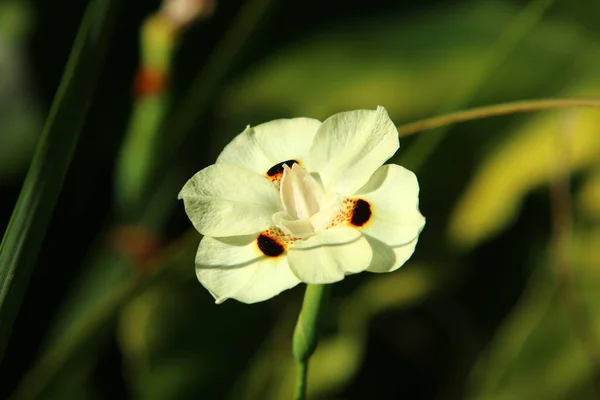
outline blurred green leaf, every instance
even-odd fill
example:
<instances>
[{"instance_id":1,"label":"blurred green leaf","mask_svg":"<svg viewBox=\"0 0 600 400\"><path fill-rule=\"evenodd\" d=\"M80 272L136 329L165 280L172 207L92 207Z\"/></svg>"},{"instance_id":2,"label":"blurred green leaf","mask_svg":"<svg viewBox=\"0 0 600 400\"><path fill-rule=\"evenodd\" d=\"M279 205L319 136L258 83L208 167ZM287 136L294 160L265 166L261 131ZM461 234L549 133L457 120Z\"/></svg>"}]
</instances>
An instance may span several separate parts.
<instances>
[{"instance_id":1,"label":"blurred green leaf","mask_svg":"<svg viewBox=\"0 0 600 400\"><path fill-rule=\"evenodd\" d=\"M469 97L472 83L488 61L482 56L519 11L503 3L486 1L459 5L405 18L396 16L350 24L340 29L333 28L297 43L266 59L233 84L221 98L224 132L240 132L245 125L285 116L305 116L325 118L339 111L384 105L397 123L431 115L446 107L452 99ZM490 103L542 93L551 93L569 80L574 64L572 54L588 47L592 41L584 37L565 21L549 20L534 29L490 77L486 84L472 100L473 104ZM232 136L224 133L215 144L215 150L221 148Z\"/></svg>"},{"instance_id":2,"label":"blurred green leaf","mask_svg":"<svg viewBox=\"0 0 600 400\"><path fill-rule=\"evenodd\" d=\"M480 400L543 399L551 400L578 399L585 400L595 398L590 361L591 355L583 345L573 327L573 316L568 314L574 312L556 295L556 284L547 265L540 265L530 279L528 287L514 310L504 323L487 350L475 365L470 378L470 386L468 399ZM576 245L577 253L587 261L587 265L579 260L572 272L575 277L573 291L580 293L588 300L586 307L590 307L595 323L594 329L600 328L600 305L597 287L600 282L599 265L597 258L589 258L590 250L597 251L600 235L596 234L595 241L586 240Z\"/></svg>"},{"instance_id":3,"label":"blurred green leaf","mask_svg":"<svg viewBox=\"0 0 600 400\"><path fill-rule=\"evenodd\" d=\"M455 96L450 96L443 108L439 110L439 114L466 108L478 92L482 90L496 71L502 67L504 62L539 22L547 10L555 2L551 0L530 0L508 23L497 38L481 56L483 61L477 68L473 68L470 73L471 79L462 91L455 92ZM452 127L448 125L432 131L427 135L418 135L411 151L404 155L401 163L416 173L440 145Z\"/></svg>"},{"instance_id":4,"label":"blurred green leaf","mask_svg":"<svg viewBox=\"0 0 600 400\"><path fill-rule=\"evenodd\" d=\"M265 335L273 316L272 303L261 303L251 307L234 301L228 301L221 305L216 305L212 296L200 287L190 263L193 257L184 262L186 274L180 275L179 279L163 280L133 300L121 313L118 330L118 339L124 355L125 367L130 387L136 399L166 399L171 400L195 398L219 399L224 397L237 375L241 373L244 364L255 352Z\"/></svg>"},{"instance_id":5,"label":"blurred green leaf","mask_svg":"<svg viewBox=\"0 0 600 400\"><path fill-rule=\"evenodd\" d=\"M58 327L64 329L54 340L23 379L12 398L20 400L31 399L43 399L54 397L56 393L69 392L73 386L80 385L82 382L73 382L72 378L74 373L90 365L98 354L98 348L112 330L121 310L141 294L151 290L164 282L169 282L175 277L182 275L182 271L189 271L189 260L193 259L199 240L198 233L194 229L165 249L161 257L148 263L149 270L144 276L131 278L113 287L111 291L100 300L95 297L83 299L91 304L85 313L72 320L62 321L68 325ZM90 376L81 376L82 381ZM76 314L82 311L75 309Z\"/></svg>"},{"instance_id":6,"label":"blurred green leaf","mask_svg":"<svg viewBox=\"0 0 600 400\"><path fill-rule=\"evenodd\" d=\"M62 80L43 131L18 201L0 247L0 359L4 353L4 350L23 297L58 196L68 168L82 126L89 107L101 64L107 45L116 1L98 1L90 3L78 33Z\"/></svg>"},{"instance_id":7,"label":"blurred green leaf","mask_svg":"<svg viewBox=\"0 0 600 400\"><path fill-rule=\"evenodd\" d=\"M535 188L549 182L555 174L557 164L566 161L574 171L597 164L600 154L600 137L597 133L600 128L600 113L597 109L547 112L530 118L509 132L498 147L484 160L459 201L452 215L449 230L449 234L453 242L464 247L471 247L492 236L509 224L517 214L521 202L525 195ZM567 91L566 96L582 97L589 96L598 96L600 92L600 82L595 76L584 79ZM557 138L567 128L571 143L570 148L563 148Z\"/></svg>"},{"instance_id":8,"label":"blurred green leaf","mask_svg":"<svg viewBox=\"0 0 600 400\"><path fill-rule=\"evenodd\" d=\"M28 30L31 24L33 10L29 2L20 0L4 0L0 2L0 37L11 38L21 35Z\"/></svg>"},{"instance_id":9,"label":"blurred green leaf","mask_svg":"<svg viewBox=\"0 0 600 400\"><path fill-rule=\"evenodd\" d=\"M29 31L29 22L32 12L27 2L11 0L0 2L0 125L2 129L0 135L0 182L12 177L21 172L26 168L32 156L42 123L41 107L35 99L30 80L30 72L27 66L27 44L25 40L26 35Z\"/></svg>"},{"instance_id":10,"label":"blurred green leaf","mask_svg":"<svg viewBox=\"0 0 600 400\"><path fill-rule=\"evenodd\" d=\"M101 304L105 299L106 294L125 282L134 275L136 268L133 260L114 247L119 238L114 237L117 231L108 229L99 233L98 237L91 247L82 269L82 274L75 278L73 284L56 316L47 339L46 347L49 348L55 344L54 342L87 317L87 314ZM160 185L160 189L153 192L144 198L145 203L140 210L142 214L138 223L145 230L146 234L158 236L157 232L161 230L170 214L176 199L173 195L180 189L180 183L188 177L184 175L175 167L165 178ZM198 247L196 242L193 247Z\"/></svg>"}]
</instances>

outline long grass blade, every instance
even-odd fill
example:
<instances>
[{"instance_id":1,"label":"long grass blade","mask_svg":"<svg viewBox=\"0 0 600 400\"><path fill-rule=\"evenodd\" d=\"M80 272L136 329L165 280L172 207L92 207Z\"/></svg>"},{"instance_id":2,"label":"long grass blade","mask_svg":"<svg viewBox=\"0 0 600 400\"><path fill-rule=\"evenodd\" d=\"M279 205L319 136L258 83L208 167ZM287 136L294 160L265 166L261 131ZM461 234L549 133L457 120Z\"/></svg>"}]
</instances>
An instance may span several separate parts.
<instances>
[{"instance_id":1,"label":"long grass blade","mask_svg":"<svg viewBox=\"0 0 600 400\"><path fill-rule=\"evenodd\" d=\"M0 247L0 360L2 359L14 321L17 315L50 219L68 169L83 124L90 106L93 93L107 46L111 22L115 13L116 0L93 0L87 8L78 32L57 92L44 127L22 189Z\"/></svg>"}]
</instances>

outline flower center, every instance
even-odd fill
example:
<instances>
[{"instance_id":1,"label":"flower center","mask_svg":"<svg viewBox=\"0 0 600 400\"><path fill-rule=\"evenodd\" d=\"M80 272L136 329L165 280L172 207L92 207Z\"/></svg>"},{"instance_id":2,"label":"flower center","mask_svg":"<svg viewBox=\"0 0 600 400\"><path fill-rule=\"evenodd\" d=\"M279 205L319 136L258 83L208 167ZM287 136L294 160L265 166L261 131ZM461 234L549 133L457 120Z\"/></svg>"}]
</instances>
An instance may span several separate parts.
<instances>
[{"instance_id":1,"label":"flower center","mask_svg":"<svg viewBox=\"0 0 600 400\"><path fill-rule=\"evenodd\" d=\"M283 164L283 174L280 184L280 194L283 210L273 215L273 221L285 234L300 238L306 238L326 228L340 210L341 196L326 193L321 182L309 173L297 163L290 166Z\"/></svg>"}]
</instances>

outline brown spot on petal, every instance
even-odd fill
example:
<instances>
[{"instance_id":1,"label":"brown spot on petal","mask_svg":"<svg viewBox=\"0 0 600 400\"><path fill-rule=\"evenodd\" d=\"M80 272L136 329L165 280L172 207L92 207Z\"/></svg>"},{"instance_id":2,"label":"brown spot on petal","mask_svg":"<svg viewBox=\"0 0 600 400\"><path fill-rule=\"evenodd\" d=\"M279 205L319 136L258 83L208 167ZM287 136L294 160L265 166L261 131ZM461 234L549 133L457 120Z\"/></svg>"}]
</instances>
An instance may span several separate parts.
<instances>
[{"instance_id":1,"label":"brown spot on petal","mask_svg":"<svg viewBox=\"0 0 600 400\"><path fill-rule=\"evenodd\" d=\"M371 217L372 213L370 204L366 201L362 199L357 199L354 203L354 207L351 214L350 221L351 224L358 227L365 225Z\"/></svg>"},{"instance_id":2,"label":"brown spot on petal","mask_svg":"<svg viewBox=\"0 0 600 400\"><path fill-rule=\"evenodd\" d=\"M294 164L298 164L300 163L296 160L288 160L277 164L271 167L266 173L267 177L272 181L279 181L281 178L284 171L284 165L286 165L291 168Z\"/></svg>"},{"instance_id":3,"label":"brown spot on petal","mask_svg":"<svg viewBox=\"0 0 600 400\"><path fill-rule=\"evenodd\" d=\"M285 244L279 240L269 235L267 230L267 233L262 233L258 236L257 241L257 245L260 251L265 255L269 257L276 257L284 253L285 249Z\"/></svg>"}]
</instances>

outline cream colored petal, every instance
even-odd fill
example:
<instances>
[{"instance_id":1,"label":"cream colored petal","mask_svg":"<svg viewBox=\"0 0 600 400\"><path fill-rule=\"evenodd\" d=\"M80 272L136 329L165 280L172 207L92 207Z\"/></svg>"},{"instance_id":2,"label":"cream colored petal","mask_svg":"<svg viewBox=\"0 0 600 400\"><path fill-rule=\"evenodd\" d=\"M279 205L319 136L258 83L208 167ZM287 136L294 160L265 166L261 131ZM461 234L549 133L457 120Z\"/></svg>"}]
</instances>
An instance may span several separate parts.
<instances>
[{"instance_id":1,"label":"cream colored petal","mask_svg":"<svg viewBox=\"0 0 600 400\"><path fill-rule=\"evenodd\" d=\"M366 185L357 192L353 197L362 199L370 203L371 215L366 224L356 228L362 232L379 240L394 249L408 244L418 237L425 224L425 219L419 211L419 186L416 176L410 171L398 165L384 165L377 170Z\"/></svg>"},{"instance_id":2,"label":"cream colored petal","mask_svg":"<svg viewBox=\"0 0 600 400\"><path fill-rule=\"evenodd\" d=\"M204 237L201 242L196 257L196 273L200 282L215 298L217 303L221 303L227 299L232 298L245 303L253 303L266 300L296 285L300 282L290 270L285 253L277 257L267 257L258 248L256 244L256 234L244 236L221 238Z\"/></svg>"},{"instance_id":3,"label":"cream colored petal","mask_svg":"<svg viewBox=\"0 0 600 400\"><path fill-rule=\"evenodd\" d=\"M321 124L318 120L307 118L296 118L292 119L281 119L272 121L253 127L247 127L246 130L233 139L224 149L217 159L216 163L234 164L260 174L264 174L275 165L288 160L297 160L301 165L305 162L314 137Z\"/></svg>"},{"instance_id":4,"label":"cream colored petal","mask_svg":"<svg viewBox=\"0 0 600 400\"><path fill-rule=\"evenodd\" d=\"M185 185L179 194L178 198L183 199L186 213L197 230L204 235L221 237L259 232L268 228L271 224L272 215L281 209L278 192L273 184L265 177L235 165L223 164L216 164L208 167L195 174Z\"/></svg>"},{"instance_id":5,"label":"cream colored petal","mask_svg":"<svg viewBox=\"0 0 600 400\"><path fill-rule=\"evenodd\" d=\"M361 110L339 113L325 120L317 132L310 150L310 160L306 167L311 171L319 174L326 190L348 195L352 194L366 183L374 172L396 152L399 147L398 131L384 107L378 107L377 110Z\"/></svg>"},{"instance_id":6,"label":"cream colored petal","mask_svg":"<svg viewBox=\"0 0 600 400\"><path fill-rule=\"evenodd\" d=\"M303 282L311 284L320 284L331 283L342 280L345 275L361 272L368 268L371 262L372 254L371 248L363 235L355 229L341 225L321 232L306 240L297 242L288 249L288 258L290 267L295 275Z\"/></svg>"},{"instance_id":7,"label":"cream colored petal","mask_svg":"<svg viewBox=\"0 0 600 400\"><path fill-rule=\"evenodd\" d=\"M418 241L418 237L406 244L392 247L372 237L365 235L373 251L373 259L370 265L366 270L370 272L381 273L391 272L396 270L402 266L413 254Z\"/></svg>"}]
</instances>

